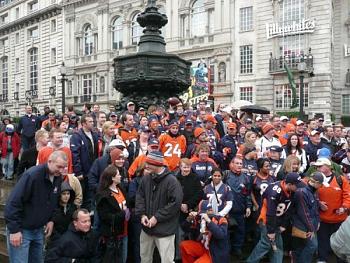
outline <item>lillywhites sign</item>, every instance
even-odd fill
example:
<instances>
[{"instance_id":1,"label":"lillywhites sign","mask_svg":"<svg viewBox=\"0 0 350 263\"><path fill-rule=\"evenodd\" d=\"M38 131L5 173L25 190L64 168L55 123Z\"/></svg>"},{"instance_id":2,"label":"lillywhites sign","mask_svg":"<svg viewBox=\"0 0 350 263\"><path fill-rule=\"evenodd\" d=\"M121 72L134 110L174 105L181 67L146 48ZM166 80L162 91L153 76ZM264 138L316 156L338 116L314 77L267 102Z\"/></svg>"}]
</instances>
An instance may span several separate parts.
<instances>
[{"instance_id":1,"label":"lillywhites sign","mask_svg":"<svg viewBox=\"0 0 350 263\"><path fill-rule=\"evenodd\" d=\"M315 19L304 19L299 22L294 21L290 24L272 23L270 23L266 24L267 39L272 39L270 38L285 36L299 34L310 33L314 32L315 28Z\"/></svg>"}]
</instances>

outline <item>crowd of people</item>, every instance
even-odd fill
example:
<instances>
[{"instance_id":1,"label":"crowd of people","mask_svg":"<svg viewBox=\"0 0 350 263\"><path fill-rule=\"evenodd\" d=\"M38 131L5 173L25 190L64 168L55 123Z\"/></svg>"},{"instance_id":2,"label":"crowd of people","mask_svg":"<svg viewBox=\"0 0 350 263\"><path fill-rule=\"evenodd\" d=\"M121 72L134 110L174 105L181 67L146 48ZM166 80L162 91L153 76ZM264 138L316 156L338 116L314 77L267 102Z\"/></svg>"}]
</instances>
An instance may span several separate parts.
<instances>
[{"instance_id":1,"label":"crowd of people","mask_svg":"<svg viewBox=\"0 0 350 263\"><path fill-rule=\"evenodd\" d=\"M81 112L69 105L65 114L58 116L50 107L45 107L43 116L36 116L29 105L25 107L25 115L20 118L18 123L12 123L10 118L3 118L0 135L1 169L3 180L18 180L8 199L4 211L10 262L120 262L147 263L151 262L218 263L246 261L252 263L269 258L269 262L283 262L288 257L294 262L328 262L331 256L336 257L338 262L350 262L350 221L348 217L350 206L350 133L341 125L322 118L305 120L275 115L262 115L234 112L228 105L220 104L215 111L201 100L195 109L181 103L150 106L147 110L129 101L125 111L117 114L112 106L108 113L100 110L99 105L85 104Z\"/></svg>"}]
</instances>

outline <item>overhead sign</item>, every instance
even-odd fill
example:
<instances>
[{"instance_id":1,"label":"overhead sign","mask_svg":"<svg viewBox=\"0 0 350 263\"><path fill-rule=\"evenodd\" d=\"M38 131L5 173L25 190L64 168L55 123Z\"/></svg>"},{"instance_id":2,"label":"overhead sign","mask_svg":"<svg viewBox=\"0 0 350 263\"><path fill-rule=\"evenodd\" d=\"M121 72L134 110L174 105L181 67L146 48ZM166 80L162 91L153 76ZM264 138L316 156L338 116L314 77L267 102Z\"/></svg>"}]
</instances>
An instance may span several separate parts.
<instances>
[{"instance_id":1,"label":"overhead sign","mask_svg":"<svg viewBox=\"0 0 350 263\"><path fill-rule=\"evenodd\" d=\"M267 23L266 26L267 39L278 37L293 35L299 34L310 33L314 32L315 28L315 19L304 19L299 22L294 21L290 24L286 24L282 25L281 23Z\"/></svg>"}]
</instances>

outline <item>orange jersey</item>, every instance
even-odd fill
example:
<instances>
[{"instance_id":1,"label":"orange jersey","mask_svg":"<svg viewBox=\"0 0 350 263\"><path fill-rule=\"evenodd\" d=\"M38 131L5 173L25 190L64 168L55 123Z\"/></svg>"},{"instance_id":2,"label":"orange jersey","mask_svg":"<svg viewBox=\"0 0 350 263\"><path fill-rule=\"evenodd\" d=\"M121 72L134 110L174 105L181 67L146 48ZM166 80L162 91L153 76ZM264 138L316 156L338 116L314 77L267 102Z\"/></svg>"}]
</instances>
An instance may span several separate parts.
<instances>
[{"instance_id":1,"label":"orange jersey","mask_svg":"<svg viewBox=\"0 0 350 263\"><path fill-rule=\"evenodd\" d=\"M346 178L342 177L343 184L341 188L338 184L337 180L334 176L329 183L329 187L322 186L318 191L319 195L319 200L327 203L328 209L325 211L320 210L320 218L322 222L329 223L339 223L343 221L347 218L347 214L338 215L334 212L341 207L344 207L350 209L350 187L349 183Z\"/></svg>"},{"instance_id":2,"label":"orange jersey","mask_svg":"<svg viewBox=\"0 0 350 263\"><path fill-rule=\"evenodd\" d=\"M119 131L121 137L123 141L127 146L129 145L131 141L136 140L137 140L138 136L138 133L134 127L131 131L130 129L130 131L123 128L120 128Z\"/></svg>"},{"instance_id":3,"label":"orange jersey","mask_svg":"<svg viewBox=\"0 0 350 263\"><path fill-rule=\"evenodd\" d=\"M43 148L38 152L37 160L37 164L42 164L47 163L49 157L54 150L52 147L48 146L47 146ZM72 157L71 150L67 147L63 147L58 150L66 153L68 162L68 173L73 173Z\"/></svg>"},{"instance_id":4,"label":"orange jersey","mask_svg":"<svg viewBox=\"0 0 350 263\"><path fill-rule=\"evenodd\" d=\"M182 135L176 137L172 137L168 134L162 134L159 138L159 148L160 150L163 154L165 159L169 165L169 170L173 171L177 168L178 168L181 157L185 152L186 150L186 138Z\"/></svg>"}]
</instances>

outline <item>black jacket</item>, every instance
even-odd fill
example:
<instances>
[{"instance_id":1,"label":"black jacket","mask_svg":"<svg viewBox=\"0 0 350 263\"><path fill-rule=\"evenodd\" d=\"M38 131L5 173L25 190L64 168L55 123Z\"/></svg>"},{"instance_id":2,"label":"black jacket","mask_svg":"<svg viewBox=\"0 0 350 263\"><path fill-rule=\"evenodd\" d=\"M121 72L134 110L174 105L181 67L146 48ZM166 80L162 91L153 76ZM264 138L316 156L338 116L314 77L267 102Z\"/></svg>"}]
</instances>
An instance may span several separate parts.
<instances>
[{"instance_id":1,"label":"black jacket","mask_svg":"<svg viewBox=\"0 0 350 263\"><path fill-rule=\"evenodd\" d=\"M187 204L188 208L189 211L195 209L203 196L203 193L199 178L191 172L188 176L182 176L179 172L176 176L181 185L183 192L183 198L182 202L183 204ZM188 215L181 212L180 220L181 219L185 219Z\"/></svg>"},{"instance_id":2,"label":"black jacket","mask_svg":"<svg viewBox=\"0 0 350 263\"><path fill-rule=\"evenodd\" d=\"M95 257L96 255L96 244L99 238L92 231L85 233L76 230L73 224L71 224L68 229L61 237L58 241L56 245L47 251L45 258L45 263L71 263L74 258L76 263L89 263L98 262Z\"/></svg>"},{"instance_id":3,"label":"black jacket","mask_svg":"<svg viewBox=\"0 0 350 263\"><path fill-rule=\"evenodd\" d=\"M18 178L28 169L36 165L37 158L38 154L36 147L33 147L24 151L23 152L18 165L17 170L17 174Z\"/></svg>"},{"instance_id":4,"label":"black jacket","mask_svg":"<svg viewBox=\"0 0 350 263\"><path fill-rule=\"evenodd\" d=\"M124 222L125 218L125 213L120 207L118 203L112 194L111 190L107 189L107 190L97 193L96 198L96 206L97 210L100 220L100 229L102 236L109 237L115 237L123 233ZM118 187L123 194L125 198L127 197L125 191L120 187Z\"/></svg>"},{"instance_id":5,"label":"black jacket","mask_svg":"<svg viewBox=\"0 0 350 263\"><path fill-rule=\"evenodd\" d=\"M181 204L183 199L183 195L180 183L178 181L173 174L165 169L161 174L143 175L136 197L135 214L138 216L146 215L150 219L153 215L157 219L157 223L154 227L150 228L143 226L143 230L149 235L161 237L172 235L177 231L180 211Z\"/></svg>"}]
</instances>

